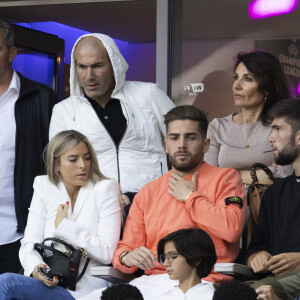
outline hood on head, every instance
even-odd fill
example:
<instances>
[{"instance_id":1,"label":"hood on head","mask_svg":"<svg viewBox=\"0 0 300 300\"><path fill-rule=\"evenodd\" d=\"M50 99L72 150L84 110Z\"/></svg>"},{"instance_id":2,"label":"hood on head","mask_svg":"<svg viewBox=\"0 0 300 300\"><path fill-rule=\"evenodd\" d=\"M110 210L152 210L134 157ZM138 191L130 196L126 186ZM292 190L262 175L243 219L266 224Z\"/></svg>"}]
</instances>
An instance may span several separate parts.
<instances>
[{"instance_id":1,"label":"hood on head","mask_svg":"<svg viewBox=\"0 0 300 300\"><path fill-rule=\"evenodd\" d=\"M83 96L83 90L80 86L78 78L76 73L75 50L76 46L80 40L86 37L92 36L99 39L102 43L106 49L110 59L112 66L114 74L115 82L115 87L112 93L113 94L119 91L122 87L124 83L125 79L125 74L128 68L128 65L124 58L119 51L119 49L113 39L106 35L97 33L93 33L91 34L87 34L82 36L78 38L73 47L71 55L70 80L70 92L71 96Z\"/></svg>"}]
</instances>

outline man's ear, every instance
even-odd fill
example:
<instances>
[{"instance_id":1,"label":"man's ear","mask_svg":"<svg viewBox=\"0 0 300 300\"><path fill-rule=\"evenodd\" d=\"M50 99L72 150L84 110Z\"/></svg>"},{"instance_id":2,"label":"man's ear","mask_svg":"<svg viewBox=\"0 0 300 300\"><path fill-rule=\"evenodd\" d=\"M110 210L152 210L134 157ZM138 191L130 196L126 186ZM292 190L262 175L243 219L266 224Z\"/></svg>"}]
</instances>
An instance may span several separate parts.
<instances>
[{"instance_id":1,"label":"man's ear","mask_svg":"<svg viewBox=\"0 0 300 300\"><path fill-rule=\"evenodd\" d=\"M295 142L298 147L300 147L300 130L298 130L295 135Z\"/></svg>"},{"instance_id":2,"label":"man's ear","mask_svg":"<svg viewBox=\"0 0 300 300\"><path fill-rule=\"evenodd\" d=\"M10 47L9 52L9 62L12 63L14 61L15 57L17 54L17 48L15 46L11 46L13 47Z\"/></svg>"},{"instance_id":3,"label":"man's ear","mask_svg":"<svg viewBox=\"0 0 300 300\"><path fill-rule=\"evenodd\" d=\"M205 138L204 140L204 144L203 153L207 153L209 149L210 143L210 138Z\"/></svg>"}]
</instances>

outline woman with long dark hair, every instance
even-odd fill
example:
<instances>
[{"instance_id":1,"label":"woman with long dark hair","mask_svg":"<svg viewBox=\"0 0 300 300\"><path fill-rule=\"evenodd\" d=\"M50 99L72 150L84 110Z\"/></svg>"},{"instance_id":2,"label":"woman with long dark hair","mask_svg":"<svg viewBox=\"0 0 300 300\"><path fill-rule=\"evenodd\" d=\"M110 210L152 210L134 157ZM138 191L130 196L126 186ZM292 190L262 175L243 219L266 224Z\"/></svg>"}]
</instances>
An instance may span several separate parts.
<instances>
[{"instance_id":1,"label":"woman with long dark hair","mask_svg":"<svg viewBox=\"0 0 300 300\"><path fill-rule=\"evenodd\" d=\"M208 152L205 156L205 161L212 165L222 167L232 167L239 171L244 184L251 184L250 167L255 163L262 163L268 166L276 177L285 177L291 174L292 170L289 165L285 167L279 166L275 166L273 163L274 158L268 138L271 131L271 125L268 115L270 108L276 103L285 99L289 98L289 88L282 69L278 60L272 55L266 52L258 51L247 53L239 53L237 57L234 69L234 77L233 90L235 105L240 111L232 114L224 118L216 118L209 125L207 135L210 140L210 147ZM265 184L270 184L270 181L263 171L258 170L257 174L260 183Z\"/></svg>"}]
</instances>

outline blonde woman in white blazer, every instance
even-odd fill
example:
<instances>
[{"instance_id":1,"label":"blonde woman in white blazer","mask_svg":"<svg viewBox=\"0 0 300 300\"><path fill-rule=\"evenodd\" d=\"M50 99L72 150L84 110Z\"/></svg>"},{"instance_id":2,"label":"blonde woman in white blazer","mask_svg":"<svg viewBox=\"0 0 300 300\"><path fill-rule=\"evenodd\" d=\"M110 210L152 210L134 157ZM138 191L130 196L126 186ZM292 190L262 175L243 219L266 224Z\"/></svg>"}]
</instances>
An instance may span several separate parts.
<instances>
[{"instance_id":1,"label":"blonde woman in white blazer","mask_svg":"<svg viewBox=\"0 0 300 300\"><path fill-rule=\"evenodd\" d=\"M37 176L34 182L34 193L29 212L28 221L24 236L21 242L20 260L24 270L24 275L7 273L0 276L0 299L41 299L45 300L52 299L76 299L96 289L107 286L107 282L101 279L90 275L90 268L96 266L110 264L119 239L121 223L120 200L120 193L119 184L115 181L107 179L100 173L95 152L85 136L76 131L71 130L58 133L50 142L47 149L47 176ZM76 291L69 291L57 285L58 279L47 280L38 273L36 268L45 268L46 266L41 256L34 248L34 243L41 243L46 237L54 237L64 240L76 248L83 248L91 259L86 272L76 286ZM80 265L84 264L83 258Z\"/></svg>"}]
</instances>

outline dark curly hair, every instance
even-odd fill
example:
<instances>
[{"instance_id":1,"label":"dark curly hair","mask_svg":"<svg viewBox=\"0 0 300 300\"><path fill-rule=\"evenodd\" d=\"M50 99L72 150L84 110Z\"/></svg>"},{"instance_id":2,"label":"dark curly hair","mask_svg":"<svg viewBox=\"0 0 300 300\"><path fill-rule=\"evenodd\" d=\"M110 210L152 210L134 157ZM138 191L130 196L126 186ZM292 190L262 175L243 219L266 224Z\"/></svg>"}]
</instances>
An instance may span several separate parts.
<instances>
[{"instance_id":1,"label":"dark curly hair","mask_svg":"<svg viewBox=\"0 0 300 300\"><path fill-rule=\"evenodd\" d=\"M245 299L249 300L253 300L257 299L257 295L254 289L247 284L246 283L242 283L237 280L233 280L231 281L225 282L221 284L220 285L215 291L213 298L213 300L245 300Z\"/></svg>"},{"instance_id":2,"label":"dark curly hair","mask_svg":"<svg viewBox=\"0 0 300 300\"><path fill-rule=\"evenodd\" d=\"M215 263L217 258L214 245L212 240L208 234L204 230L193 227L186 229L181 229L169 234L160 240L158 244L157 249L158 257L164 253L164 247L166 242L172 241L178 253L185 257L187 263L191 266L196 266L196 272L200 279L209 275Z\"/></svg>"},{"instance_id":3,"label":"dark curly hair","mask_svg":"<svg viewBox=\"0 0 300 300\"><path fill-rule=\"evenodd\" d=\"M269 113L269 117L271 121L275 118L284 118L287 123L291 125L293 135L297 133L296 132L300 130L300 99L285 99L285 100L273 106Z\"/></svg>"},{"instance_id":4,"label":"dark curly hair","mask_svg":"<svg viewBox=\"0 0 300 300\"><path fill-rule=\"evenodd\" d=\"M141 293L138 288L132 285L125 283L119 283L111 286L104 290L100 299L103 300L142 300L144 299Z\"/></svg>"},{"instance_id":5,"label":"dark curly hair","mask_svg":"<svg viewBox=\"0 0 300 300\"><path fill-rule=\"evenodd\" d=\"M268 117L268 113L272 106L276 103L282 100L290 97L289 89L288 85L287 80L281 67L280 63L276 57L269 53L261 51L254 51L249 53L241 52L238 54L234 68L235 72L240 63L243 63L247 69L256 79L258 81L259 91L267 97L262 111L260 117L261 120L264 125L270 124L270 121Z\"/></svg>"}]
</instances>

